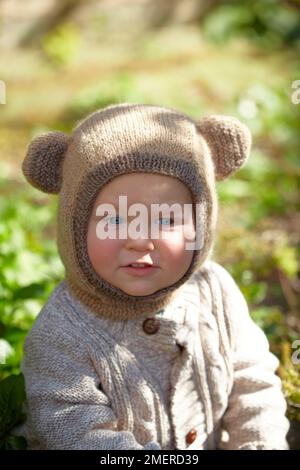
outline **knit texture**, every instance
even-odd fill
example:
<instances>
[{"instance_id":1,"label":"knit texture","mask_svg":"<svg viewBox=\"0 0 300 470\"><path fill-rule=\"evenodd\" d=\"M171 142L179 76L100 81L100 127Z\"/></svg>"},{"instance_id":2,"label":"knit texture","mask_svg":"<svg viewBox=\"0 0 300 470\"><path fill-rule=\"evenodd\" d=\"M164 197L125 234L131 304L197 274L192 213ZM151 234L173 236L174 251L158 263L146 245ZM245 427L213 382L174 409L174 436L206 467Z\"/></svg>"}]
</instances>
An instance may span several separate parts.
<instances>
[{"instance_id":1,"label":"knit texture","mask_svg":"<svg viewBox=\"0 0 300 470\"><path fill-rule=\"evenodd\" d=\"M30 183L44 191L59 193L58 230L58 246L60 255L66 269L66 281L74 294L87 306L100 315L118 320L140 317L141 312L148 313L165 307L174 299L180 288L203 263L212 251L217 215L217 200L214 180L227 176L238 169L248 158L251 140L249 130L236 119L223 116L212 116L195 121L186 115L175 110L152 105L121 104L108 107L89 116L78 125L70 137L62 133L46 133L33 140L29 147L23 166L24 173ZM201 228L202 247L194 250L191 266L178 281L145 297L131 296L102 279L94 270L88 256L86 239L87 227L93 205L101 188L116 176L132 172L146 172L163 174L178 178L190 189L198 221L197 234Z\"/></svg>"},{"instance_id":2,"label":"knit texture","mask_svg":"<svg viewBox=\"0 0 300 470\"><path fill-rule=\"evenodd\" d=\"M57 287L42 310L26 340L22 370L25 376L28 412L26 435L31 449L181 449L287 449L286 437L288 422L284 415L286 407L279 379L275 374L279 361L270 353L265 335L250 318L245 300L232 278L225 269L213 262L207 261L198 272L194 274L170 305L164 311L141 314L139 318L117 321L97 316L74 296L64 281ZM160 319L160 329L150 336L143 331L143 322L148 318ZM192 429L197 436L193 443L188 443L187 436Z\"/></svg>"}]
</instances>

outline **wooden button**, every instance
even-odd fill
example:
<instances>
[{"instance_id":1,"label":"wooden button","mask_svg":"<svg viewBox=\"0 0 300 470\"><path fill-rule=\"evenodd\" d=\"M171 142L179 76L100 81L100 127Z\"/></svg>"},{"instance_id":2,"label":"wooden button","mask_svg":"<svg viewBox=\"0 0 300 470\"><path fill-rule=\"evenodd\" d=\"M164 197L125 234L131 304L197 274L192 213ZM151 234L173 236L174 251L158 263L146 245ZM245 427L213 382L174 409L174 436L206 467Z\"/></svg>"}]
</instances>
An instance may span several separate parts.
<instances>
[{"instance_id":1,"label":"wooden button","mask_svg":"<svg viewBox=\"0 0 300 470\"><path fill-rule=\"evenodd\" d=\"M150 319L146 319L143 324L143 329L146 334L151 335L157 333L160 327L160 322L158 319L154 318L148 318Z\"/></svg>"},{"instance_id":2,"label":"wooden button","mask_svg":"<svg viewBox=\"0 0 300 470\"><path fill-rule=\"evenodd\" d=\"M188 434L186 436L186 442L187 444L191 444L195 441L197 437L197 433L196 429L191 429L193 430L190 430Z\"/></svg>"}]
</instances>

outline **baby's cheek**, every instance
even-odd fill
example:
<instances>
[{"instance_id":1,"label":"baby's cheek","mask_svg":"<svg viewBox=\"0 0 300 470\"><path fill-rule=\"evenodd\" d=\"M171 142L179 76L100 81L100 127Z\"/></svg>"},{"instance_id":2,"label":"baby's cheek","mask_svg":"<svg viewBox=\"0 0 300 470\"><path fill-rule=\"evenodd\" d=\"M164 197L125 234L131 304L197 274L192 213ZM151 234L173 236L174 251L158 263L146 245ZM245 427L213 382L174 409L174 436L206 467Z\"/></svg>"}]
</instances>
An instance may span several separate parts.
<instances>
[{"instance_id":1,"label":"baby's cheek","mask_svg":"<svg viewBox=\"0 0 300 470\"><path fill-rule=\"evenodd\" d=\"M104 262L108 262L106 263L112 262L117 260L120 250L120 241L111 239L107 239L105 240L100 240L99 249L98 247L100 254L101 252L101 260Z\"/></svg>"},{"instance_id":2,"label":"baby's cheek","mask_svg":"<svg viewBox=\"0 0 300 470\"><path fill-rule=\"evenodd\" d=\"M92 264L95 267L104 266L108 262L113 260L114 255L117 251L116 244L116 240L108 239L103 240L98 238L97 236L95 223L91 223L88 229L87 240L88 254Z\"/></svg>"},{"instance_id":3,"label":"baby's cheek","mask_svg":"<svg viewBox=\"0 0 300 470\"><path fill-rule=\"evenodd\" d=\"M161 250L164 254L164 258L168 259L169 265L172 266L181 265L183 268L189 265L193 256L193 251L186 248L189 246L189 240L182 234L178 232L173 232L168 235L168 239L161 241ZM193 231L191 231L191 236L193 235Z\"/></svg>"},{"instance_id":4,"label":"baby's cheek","mask_svg":"<svg viewBox=\"0 0 300 470\"><path fill-rule=\"evenodd\" d=\"M185 242L181 234L174 232L170 232L169 234L163 235L163 238L159 241L160 247L160 249L171 256L179 257L182 255L185 244Z\"/></svg>"}]
</instances>

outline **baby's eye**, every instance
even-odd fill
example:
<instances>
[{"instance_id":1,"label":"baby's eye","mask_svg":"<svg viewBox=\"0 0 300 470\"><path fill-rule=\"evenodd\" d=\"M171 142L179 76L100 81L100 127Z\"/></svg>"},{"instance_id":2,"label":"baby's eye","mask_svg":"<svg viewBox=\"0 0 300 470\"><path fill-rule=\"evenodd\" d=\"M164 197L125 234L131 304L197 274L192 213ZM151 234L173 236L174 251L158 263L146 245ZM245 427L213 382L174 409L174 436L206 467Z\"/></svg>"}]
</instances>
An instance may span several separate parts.
<instances>
[{"instance_id":1,"label":"baby's eye","mask_svg":"<svg viewBox=\"0 0 300 470\"><path fill-rule=\"evenodd\" d=\"M118 216L112 216L108 218L108 221L113 224L118 225L121 223L123 223L124 219L122 217Z\"/></svg>"},{"instance_id":2,"label":"baby's eye","mask_svg":"<svg viewBox=\"0 0 300 470\"><path fill-rule=\"evenodd\" d=\"M173 221L174 222L172 218L171 218L165 217L167 218L161 218L156 221L157 224L157 222L162 226L168 226L173 225Z\"/></svg>"}]
</instances>

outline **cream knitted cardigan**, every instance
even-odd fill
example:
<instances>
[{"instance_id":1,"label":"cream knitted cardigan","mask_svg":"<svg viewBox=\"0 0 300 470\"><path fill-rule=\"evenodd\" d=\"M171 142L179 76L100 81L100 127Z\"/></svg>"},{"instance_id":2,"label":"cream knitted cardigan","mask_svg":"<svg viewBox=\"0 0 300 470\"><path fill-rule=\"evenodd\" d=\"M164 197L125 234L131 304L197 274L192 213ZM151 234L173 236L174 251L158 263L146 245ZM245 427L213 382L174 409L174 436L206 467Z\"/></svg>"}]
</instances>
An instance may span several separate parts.
<instances>
[{"instance_id":1,"label":"cream knitted cardigan","mask_svg":"<svg viewBox=\"0 0 300 470\"><path fill-rule=\"evenodd\" d=\"M165 310L148 315L142 315L138 319L114 322L95 315L74 298L64 281L56 288L38 317L26 340L22 370L25 376L28 412L26 435L30 449L94 449L98 450L147 449L287 449L286 437L288 422L284 415L286 407L279 378L274 374L279 362L269 351L266 337L250 318L245 300L235 282L226 270L216 263L208 260L182 288L178 297ZM145 318L159 317L160 329L150 336L142 329ZM187 437L191 430L196 438L192 444Z\"/></svg>"}]
</instances>

